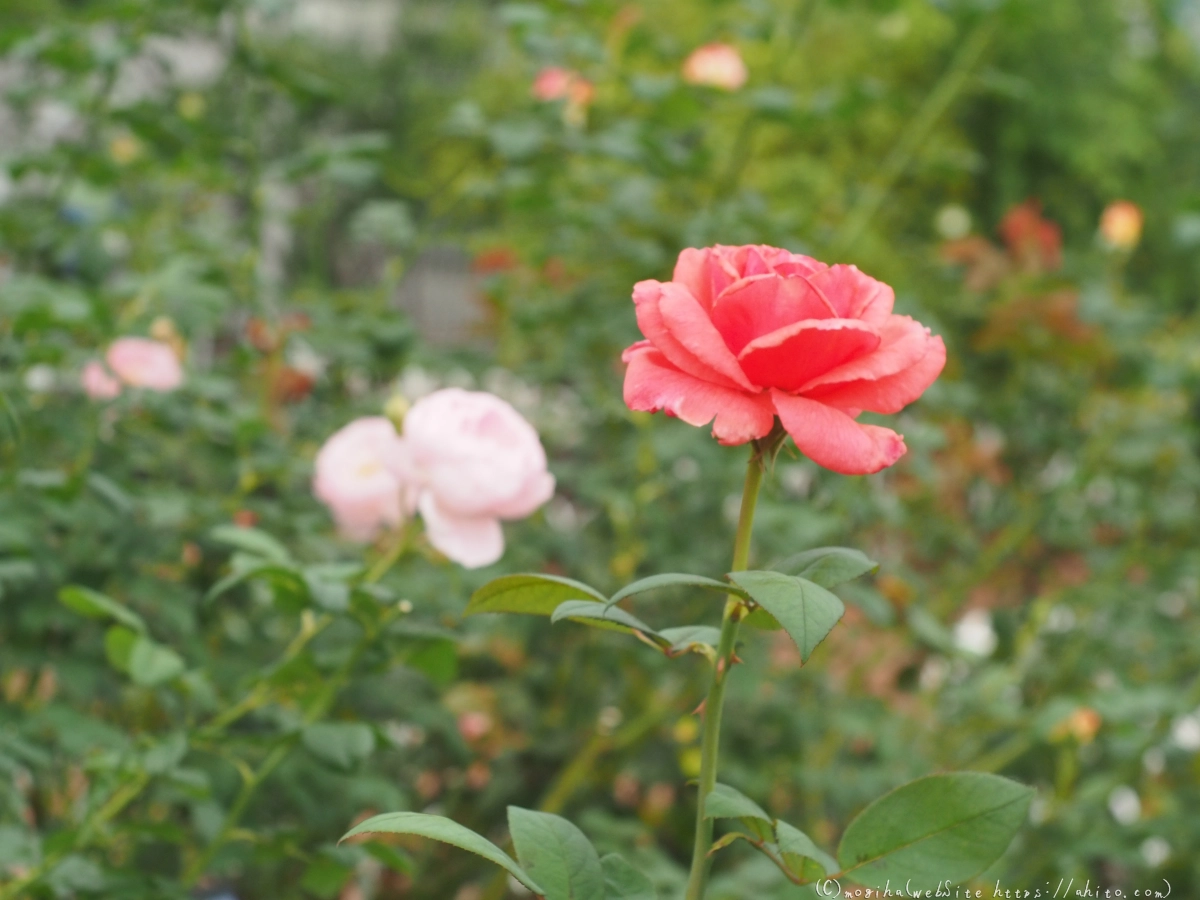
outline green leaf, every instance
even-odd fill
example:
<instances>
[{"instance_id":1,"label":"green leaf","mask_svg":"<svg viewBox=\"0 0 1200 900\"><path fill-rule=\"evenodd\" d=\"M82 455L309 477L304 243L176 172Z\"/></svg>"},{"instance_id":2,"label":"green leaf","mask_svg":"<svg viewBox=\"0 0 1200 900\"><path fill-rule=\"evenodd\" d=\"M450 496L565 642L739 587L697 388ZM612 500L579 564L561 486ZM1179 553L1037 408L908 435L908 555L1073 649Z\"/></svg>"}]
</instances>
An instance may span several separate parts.
<instances>
[{"instance_id":1,"label":"green leaf","mask_svg":"<svg viewBox=\"0 0 1200 900\"><path fill-rule=\"evenodd\" d=\"M809 550L794 555L771 568L781 573L801 577L827 589L878 570L879 564L856 549L840 547L826 547Z\"/></svg>"},{"instance_id":2,"label":"green leaf","mask_svg":"<svg viewBox=\"0 0 1200 900\"><path fill-rule=\"evenodd\" d=\"M584 834L573 824L559 816L509 806L508 821L517 857L521 864L543 887L546 900L605 900L605 878L598 855Z\"/></svg>"},{"instance_id":3,"label":"green leaf","mask_svg":"<svg viewBox=\"0 0 1200 900\"><path fill-rule=\"evenodd\" d=\"M757 819L773 824L771 817L755 802L730 786L718 783L706 797L704 805L705 818L711 819L724 818Z\"/></svg>"},{"instance_id":4,"label":"green leaf","mask_svg":"<svg viewBox=\"0 0 1200 900\"><path fill-rule=\"evenodd\" d=\"M719 645L720 635L720 629L710 626L693 625L674 627L660 630L657 635L668 642L669 655L674 655L693 650L715 659L715 648Z\"/></svg>"},{"instance_id":5,"label":"green leaf","mask_svg":"<svg viewBox=\"0 0 1200 900\"><path fill-rule=\"evenodd\" d=\"M731 579L746 590L754 600L781 624L799 649L802 663L807 662L813 651L828 634L844 613L844 605L838 597L822 587L804 579L770 571L749 571L730 574Z\"/></svg>"},{"instance_id":6,"label":"green leaf","mask_svg":"<svg viewBox=\"0 0 1200 900\"><path fill-rule=\"evenodd\" d=\"M336 768L346 771L351 770L370 756L375 747L374 731L364 723L332 722L317 722L304 727L301 737L302 743L315 757Z\"/></svg>"},{"instance_id":7,"label":"green leaf","mask_svg":"<svg viewBox=\"0 0 1200 900\"><path fill-rule=\"evenodd\" d=\"M891 880L909 882L914 890L933 889L938 883L959 883L979 874L1001 856L1025 820L1035 790L994 774L966 772L928 776L905 785L876 800L851 822L844 833L837 855L843 872L857 883L874 887Z\"/></svg>"},{"instance_id":8,"label":"green leaf","mask_svg":"<svg viewBox=\"0 0 1200 900\"><path fill-rule=\"evenodd\" d=\"M563 601L584 599L603 603L607 601L606 597L585 584L557 576L538 574L517 574L497 578L481 587L473 594L463 616L485 613L513 613L539 615L551 615Z\"/></svg>"},{"instance_id":9,"label":"green leaf","mask_svg":"<svg viewBox=\"0 0 1200 900\"><path fill-rule=\"evenodd\" d=\"M651 576L635 582L621 589L610 598L608 602L615 605L625 598L661 588L681 586L694 587L726 594L732 593L745 596L744 592L734 586L724 582L702 576L683 574L673 574L669 573Z\"/></svg>"},{"instance_id":10,"label":"green leaf","mask_svg":"<svg viewBox=\"0 0 1200 900\"><path fill-rule=\"evenodd\" d=\"M309 586L300 572L287 566L274 563L264 563L238 569L220 580L206 593L203 602L208 603L245 581L256 578L263 578L269 581L275 590L275 594L277 601L282 593L296 595L304 601L300 608L308 604Z\"/></svg>"},{"instance_id":11,"label":"green leaf","mask_svg":"<svg viewBox=\"0 0 1200 900\"><path fill-rule=\"evenodd\" d=\"M608 854L600 860L604 878L606 900L657 900L657 893L652 882L642 873L617 854Z\"/></svg>"},{"instance_id":12,"label":"green leaf","mask_svg":"<svg viewBox=\"0 0 1200 900\"><path fill-rule=\"evenodd\" d=\"M777 631L782 629L782 625L761 606L755 609L743 620L744 624L763 630L772 631Z\"/></svg>"},{"instance_id":13,"label":"green leaf","mask_svg":"<svg viewBox=\"0 0 1200 900\"><path fill-rule=\"evenodd\" d=\"M777 821L775 827L776 842L784 861L792 871L806 881L813 881L838 871L839 867L836 860L818 847L805 833L783 821Z\"/></svg>"},{"instance_id":14,"label":"green leaf","mask_svg":"<svg viewBox=\"0 0 1200 900\"><path fill-rule=\"evenodd\" d=\"M104 643L106 656L110 664L119 672L128 673L132 651L139 638L139 633L123 626L113 626L106 631Z\"/></svg>"},{"instance_id":15,"label":"green leaf","mask_svg":"<svg viewBox=\"0 0 1200 900\"><path fill-rule=\"evenodd\" d=\"M128 674L136 684L146 687L154 687L171 680L183 673L185 669L185 662L174 650L159 644L145 636L139 636L133 645L128 658Z\"/></svg>"},{"instance_id":16,"label":"green leaf","mask_svg":"<svg viewBox=\"0 0 1200 900\"><path fill-rule=\"evenodd\" d=\"M399 812L374 816L354 827L343 836L341 840L361 834L404 834L424 837L452 845L476 854L503 868L534 894L545 895L545 891L511 858L488 840L461 825L445 817L409 812Z\"/></svg>"},{"instance_id":17,"label":"green leaf","mask_svg":"<svg viewBox=\"0 0 1200 900\"><path fill-rule=\"evenodd\" d=\"M213 540L235 547L248 553L265 559L286 565L292 562L291 554L280 542L266 532L253 528L230 525L222 525L213 528L210 534Z\"/></svg>"},{"instance_id":18,"label":"green leaf","mask_svg":"<svg viewBox=\"0 0 1200 900\"><path fill-rule=\"evenodd\" d=\"M146 632L145 622L140 616L106 595L81 586L66 586L59 591L58 597L63 604L74 611L89 618L102 619L111 619L138 632Z\"/></svg>"},{"instance_id":19,"label":"green leaf","mask_svg":"<svg viewBox=\"0 0 1200 900\"><path fill-rule=\"evenodd\" d=\"M551 621L556 622L568 619L592 626L622 631L639 631L649 636L657 636L655 630L639 619L621 608L598 603L592 601L570 600L561 604L552 614Z\"/></svg>"}]
</instances>

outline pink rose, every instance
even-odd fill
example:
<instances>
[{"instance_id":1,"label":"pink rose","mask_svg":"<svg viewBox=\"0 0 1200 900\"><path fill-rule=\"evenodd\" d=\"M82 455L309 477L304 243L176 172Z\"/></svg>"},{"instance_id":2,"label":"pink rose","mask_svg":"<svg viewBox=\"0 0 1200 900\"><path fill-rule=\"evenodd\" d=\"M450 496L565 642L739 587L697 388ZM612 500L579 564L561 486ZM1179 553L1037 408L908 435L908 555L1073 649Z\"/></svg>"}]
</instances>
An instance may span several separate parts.
<instances>
[{"instance_id":1,"label":"pink rose","mask_svg":"<svg viewBox=\"0 0 1200 900\"><path fill-rule=\"evenodd\" d=\"M80 382L85 393L93 400L109 400L118 397L122 390L120 382L109 373L102 363L96 360L92 360L85 365L81 373Z\"/></svg>"},{"instance_id":2,"label":"pink rose","mask_svg":"<svg viewBox=\"0 0 1200 900\"><path fill-rule=\"evenodd\" d=\"M169 392L179 387L183 379L183 373L178 359L170 345L155 340L133 337L119 338L109 347L105 357L109 366L121 381L130 386L145 388L160 392Z\"/></svg>"},{"instance_id":3,"label":"pink rose","mask_svg":"<svg viewBox=\"0 0 1200 900\"><path fill-rule=\"evenodd\" d=\"M542 69L535 78L532 87L532 94L538 101L549 102L566 97L577 78L576 73L562 67L553 66Z\"/></svg>"},{"instance_id":4,"label":"pink rose","mask_svg":"<svg viewBox=\"0 0 1200 900\"><path fill-rule=\"evenodd\" d=\"M671 282L643 281L633 291L639 328L647 339L626 349L625 403L634 411L664 411L696 426L713 421L713 434L723 444L737 445L768 435L777 416L800 450L822 466L844 474L870 474L893 464L907 451L902 437L889 429L855 422L862 410L891 414L918 398L939 375L946 361L943 340L909 317L892 314L893 289L847 265L828 266L811 258L766 246L719 247L681 252Z\"/></svg>"},{"instance_id":5,"label":"pink rose","mask_svg":"<svg viewBox=\"0 0 1200 900\"><path fill-rule=\"evenodd\" d=\"M404 417L403 432L417 480L417 502L431 544L452 560L470 569L490 564L501 558L504 546L500 520L526 517L553 496L555 480L548 472L545 453L535 430L512 406L492 394L451 388L434 392L419 400Z\"/></svg>"},{"instance_id":6,"label":"pink rose","mask_svg":"<svg viewBox=\"0 0 1200 900\"><path fill-rule=\"evenodd\" d=\"M340 532L347 540L368 542L385 526L395 527L406 519L413 507L407 452L391 421L383 417L365 417L353 421L332 435L321 448L315 460L314 495L330 508Z\"/></svg>"},{"instance_id":7,"label":"pink rose","mask_svg":"<svg viewBox=\"0 0 1200 900\"><path fill-rule=\"evenodd\" d=\"M683 79L690 84L708 86L730 91L736 91L744 85L748 78L748 72L740 54L736 48L728 44L720 43L711 43L695 49L684 62L682 70Z\"/></svg>"}]
</instances>

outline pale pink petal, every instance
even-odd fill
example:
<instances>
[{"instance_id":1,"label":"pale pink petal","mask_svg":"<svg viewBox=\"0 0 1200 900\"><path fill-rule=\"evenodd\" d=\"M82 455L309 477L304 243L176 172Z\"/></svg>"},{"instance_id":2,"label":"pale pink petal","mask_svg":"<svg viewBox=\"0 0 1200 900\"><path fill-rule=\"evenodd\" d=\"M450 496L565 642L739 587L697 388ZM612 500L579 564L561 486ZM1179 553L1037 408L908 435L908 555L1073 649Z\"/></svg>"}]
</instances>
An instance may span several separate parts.
<instances>
[{"instance_id":1,"label":"pale pink petal","mask_svg":"<svg viewBox=\"0 0 1200 900\"><path fill-rule=\"evenodd\" d=\"M773 428L774 414L769 397L764 393L750 394L697 379L677 369L657 350L650 348L631 349L624 354L628 365L624 387L624 400L632 410L650 412L663 410L692 425L701 426L713 421L713 434L721 443L729 445L741 444L766 435Z\"/></svg>"},{"instance_id":2,"label":"pale pink petal","mask_svg":"<svg viewBox=\"0 0 1200 900\"><path fill-rule=\"evenodd\" d=\"M494 512L499 518L508 520L519 519L529 516L554 496L556 481L553 475L547 472L535 472L530 476L522 487L509 499L494 506Z\"/></svg>"},{"instance_id":3,"label":"pale pink petal","mask_svg":"<svg viewBox=\"0 0 1200 900\"><path fill-rule=\"evenodd\" d=\"M747 375L755 384L793 392L821 373L872 352L880 343L880 336L874 328L856 320L824 319L801 321L752 341L740 352L739 361Z\"/></svg>"},{"instance_id":4,"label":"pale pink petal","mask_svg":"<svg viewBox=\"0 0 1200 900\"><path fill-rule=\"evenodd\" d=\"M738 354L753 340L803 320L833 318L832 310L817 291L803 278L785 278L772 274L746 277L730 285L715 301L712 312L713 323L732 352Z\"/></svg>"},{"instance_id":5,"label":"pale pink petal","mask_svg":"<svg viewBox=\"0 0 1200 900\"><path fill-rule=\"evenodd\" d=\"M929 352L932 339L929 329L907 316L891 315L880 329L881 343L872 353L852 360L818 375L795 392L805 394L822 386L842 384L863 379L878 379L901 371L915 364Z\"/></svg>"},{"instance_id":6,"label":"pale pink petal","mask_svg":"<svg viewBox=\"0 0 1200 900\"><path fill-rule=\"evenodd\" d=\"M424 493L420 499L419 507L425 526L427 536L432 546L451 560L467 568L477 568L492 564L501 558L504 548L503 532L498 520L494 518L463 518L452 515L441 509L431 493Z\"/></svg>"},{"instance_id":7,"label":"pale pink petal","mask_svg":"<svg viewBox=\"0 0 1200 900\"><path fill-rule=\"evenodd\" d=\"M106 361L114 373L128 385L161 392L169 392L179 387L183 379L182 369L173 350L168 344L145 338L127 337L115 340L106 353Z\"/></svg>"},{"instance_id":8,"label":"pale pink petal","mask_svg":"<svg viewBox=\"0 0 1200 900\"><path fill-rule=\"evenodd\" d=\"M792 396L776 390L772 394L775 408L784 427L792 437L798 449L819 465L842 474L853 475L872 474L892 465L907 451L902 436L886 428L857 423L844 411L807 398Z\"/></svg>"},{"instance_id":9,"label":"pale pink petal","mask_svg":"<svg viewBox=\"0 0 1200 900\"><path fill-rule=\"evenodd\" d=\"M746 376L733 353L729 349L707 313L687 290L674 283L663 285L658 305L661 316L671 335L696 359L712 371L748 391L754 391L755 387Z\"/></svg>"},{"instance_id":10,"label":"pale pink petal","mask_svg":"<svg viewBox=\"0 0 1200 900\"><path fill-rule=\"evenodd\" d=\"M93 360L85 365L81 373L81 385L86 394L93 400L104 400L113 399L119 396L122 390L121 383L109 373L99 361Z\"/></svg>"},{"instance_id":11,"label":"pale pink petal","mask_svg":"<svg viewBox=\"0 0 1200 900\"><path fill-rule=\"evenodd\" d=\"M841 385L834 385L806 393L814 399L840 407L854 407L884 414L891 414L897 412L921 396L940 374L946 362L946 349L941 336L933 336L928 339L928 350L920 360L906 369L877 379L856 381Z\"/></svg>"}]
</instances>

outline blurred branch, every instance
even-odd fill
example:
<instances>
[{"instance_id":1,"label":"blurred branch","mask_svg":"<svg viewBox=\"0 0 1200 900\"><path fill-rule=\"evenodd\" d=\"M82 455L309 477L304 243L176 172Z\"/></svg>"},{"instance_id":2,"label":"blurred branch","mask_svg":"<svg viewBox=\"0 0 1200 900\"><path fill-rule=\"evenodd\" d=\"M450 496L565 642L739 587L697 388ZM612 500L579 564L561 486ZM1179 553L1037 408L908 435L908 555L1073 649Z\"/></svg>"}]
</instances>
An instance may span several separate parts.
<instances>
[{"instance_id":1,"label":"blurred branch","mask_svg":"<svg viewBox=\"0 0 1200 900\"><path fill-rule=\"evenodd\" d=\"M998 29L998 19L993 15L981 22L962 43L949 68L900 135L892 150L879 168L879 177L865 187L857 203L851 210L831 243L828 255L838 258L854 245L882 207L896 183L908 170L938 121L967 86L975 68L988 48Z\"/></svg>"}]
</instances>

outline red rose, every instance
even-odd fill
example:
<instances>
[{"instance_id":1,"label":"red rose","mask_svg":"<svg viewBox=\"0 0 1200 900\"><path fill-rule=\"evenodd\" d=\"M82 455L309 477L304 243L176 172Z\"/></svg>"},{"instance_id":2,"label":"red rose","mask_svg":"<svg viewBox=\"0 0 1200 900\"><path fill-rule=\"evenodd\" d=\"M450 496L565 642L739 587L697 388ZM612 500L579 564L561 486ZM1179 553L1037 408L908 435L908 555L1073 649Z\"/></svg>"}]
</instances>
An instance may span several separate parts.
<instances>
[{"instance_id":1,"label":"red rose","mask_svg":"<svg viewBox=\"0 0 1200 900\"><path fill-rule=\"evenodd\" d=\"M893 414L919 397L939 375L946 361L943 340L909 317L892 314L894 290L847 265L828 266L808 257L765 246L717 247L681 252L671 282L642 281L632 291L639 327L646 339L626 349L625 401L633 411L664 411L696 426L713 421L713 435L723 444L738 445L769 434L777 416L800 450L822 466L844 474L870 474L894 464L907 451L902 437L889 429L855 422L862 410Z\"/></svg>"}]
</instances>

